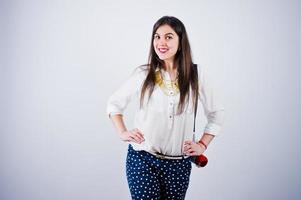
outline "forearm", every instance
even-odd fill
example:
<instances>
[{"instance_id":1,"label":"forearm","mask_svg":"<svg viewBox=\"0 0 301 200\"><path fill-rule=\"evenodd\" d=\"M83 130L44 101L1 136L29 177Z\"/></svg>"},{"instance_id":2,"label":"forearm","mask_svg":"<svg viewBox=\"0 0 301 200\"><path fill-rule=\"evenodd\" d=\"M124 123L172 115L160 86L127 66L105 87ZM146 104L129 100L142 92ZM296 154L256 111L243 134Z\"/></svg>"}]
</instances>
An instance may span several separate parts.
<instances>
[{"instance_id":1,"label":"forearm","mask_svg":"<svg viewBox=\"0 0 301 200\"><path fill-rule=\"evenodd\" d=\"M200 141L201 141L208 147L212 140L213 140L215 136L209 133L207 133L205 132L201 138Z\"/></svg>"},{"instance_id":2,"label":"forearm","mask_svg":"<svg viewBox=\"0 0 301 200\"><path fill-rule=\"evenodd\" d=\"M119 114L117 115L110 116L110 118L118 133L121 140L128 142L142 143L144 140L143 133L142 135L141 131L136 128L130 131L128 131L126 127L123 119L123 115Z\"/></svg>"},{"instance_id":3,"label":"forearm","mask_svg":"<svg viewBox=\"0 0 301 200\"><path fill-rule=\"evenodd\" d=\"M126 131L127 131L127 129L124 122L123 117L123 115L119 114L111 116L110 117L110 118L119 135L123 132Z\"/></svg>"}]
</instances>

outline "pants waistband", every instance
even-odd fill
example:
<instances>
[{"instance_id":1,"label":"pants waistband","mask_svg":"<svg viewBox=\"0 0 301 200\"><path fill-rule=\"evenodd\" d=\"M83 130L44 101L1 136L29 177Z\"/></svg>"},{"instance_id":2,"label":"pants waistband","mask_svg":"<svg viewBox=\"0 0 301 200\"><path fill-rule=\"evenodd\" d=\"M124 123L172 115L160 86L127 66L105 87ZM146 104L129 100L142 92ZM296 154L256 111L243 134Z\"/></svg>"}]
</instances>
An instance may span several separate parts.
<instances>
[{"instance_id":1,"label":"pants waistband","mask_svg":"<svg viewBox=\"0 0 301 200\"><path fill-rule=\"evenodd\" d=\"M171 155L167 155L157 152L150 152L142 150L139 152L143 152L150 155L154 156L159 159L163 159L178 160L186 159L190 157L191 156L181 155L175 155L177 156ZM132 146L133 145L129 145L129 148L135 151Z\"/></svg>"},{"instance_id":2,"label":"pants waistband","mask_svg":"<svg viewBox=\"0 0 301 200\"><path fill-rule=\"evenodd\" d=\"M148 152L149 153L160 159L175 159L173 160L181 159L185 159L189 157L190 156L186 156L182 155L178 156L167 155L157 152L156 153Z\"/></svg>"}]
</instances>

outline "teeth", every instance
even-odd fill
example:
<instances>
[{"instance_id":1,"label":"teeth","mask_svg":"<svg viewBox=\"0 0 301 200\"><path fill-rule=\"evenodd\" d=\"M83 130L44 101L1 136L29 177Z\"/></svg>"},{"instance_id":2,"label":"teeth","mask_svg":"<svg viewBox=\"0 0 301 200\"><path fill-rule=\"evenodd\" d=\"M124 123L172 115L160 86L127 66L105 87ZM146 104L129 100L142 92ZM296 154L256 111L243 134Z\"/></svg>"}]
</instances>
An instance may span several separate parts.
<instances>
[{"instance_id":1,"label":"teeth","mask_svg":"<svg viewBox=\"0 0 301 200\"><path fill-rule=\"evenodd\" d=\"M163 53L164 53L169 50L167 49L160 49L159 47L159 51Z\"/></svg>"}]
</instances>

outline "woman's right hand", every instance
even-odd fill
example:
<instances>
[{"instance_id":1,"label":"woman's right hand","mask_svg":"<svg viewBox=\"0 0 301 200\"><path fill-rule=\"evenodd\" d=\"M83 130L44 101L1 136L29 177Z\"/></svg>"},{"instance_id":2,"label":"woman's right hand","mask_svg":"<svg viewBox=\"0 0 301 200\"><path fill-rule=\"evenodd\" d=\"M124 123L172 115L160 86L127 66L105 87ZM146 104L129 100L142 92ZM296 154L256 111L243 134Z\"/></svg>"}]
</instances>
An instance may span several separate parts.
<instances>
[{"instance_id":1,"label":"woman's right hand","mask_svg":"<svg viewBox=\"0 0 301 200\"><path fill-rule=\"evenodd\" d=\"M120 135L121 140L125 141L126 142L134 142L139 144L145 141L145 140L142 133L139 129L135 128L135 129L128 131L123 131Z\"/></svg>"}]
</instances>

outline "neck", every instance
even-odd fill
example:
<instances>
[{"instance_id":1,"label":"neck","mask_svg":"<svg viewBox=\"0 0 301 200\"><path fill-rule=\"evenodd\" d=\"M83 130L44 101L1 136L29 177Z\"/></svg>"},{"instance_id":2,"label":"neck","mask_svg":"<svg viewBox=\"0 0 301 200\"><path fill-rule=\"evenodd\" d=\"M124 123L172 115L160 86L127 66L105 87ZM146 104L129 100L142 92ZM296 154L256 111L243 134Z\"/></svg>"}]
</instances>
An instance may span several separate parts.
<instances>
[{"instance_id":1,"label":"neck","mask_svg":"<svg viewBox=\"0 0 301 200\"><path fill-rule=\"evenodd\" d=\"M164 65L164 70L168 72L171 80L175 80L177 77L177 71L176 66L175 66L173 61L165 60L164 59L165 67Z\"/></svg>"},{"instance_id":2,"label":"neck","mask_svg":"<svg viewBox=\"0 0 301 200\"><path fill-rule=\"evenodd\" d=\"M176 69L173 61L165 60L164 62L165 64L164 69L169 72L174 72Z\"/></svg>"}]
</instances>

